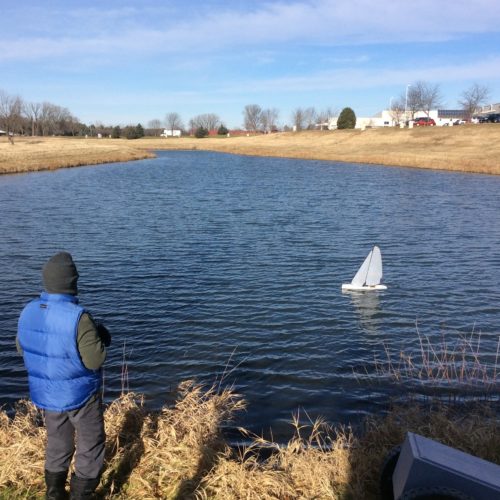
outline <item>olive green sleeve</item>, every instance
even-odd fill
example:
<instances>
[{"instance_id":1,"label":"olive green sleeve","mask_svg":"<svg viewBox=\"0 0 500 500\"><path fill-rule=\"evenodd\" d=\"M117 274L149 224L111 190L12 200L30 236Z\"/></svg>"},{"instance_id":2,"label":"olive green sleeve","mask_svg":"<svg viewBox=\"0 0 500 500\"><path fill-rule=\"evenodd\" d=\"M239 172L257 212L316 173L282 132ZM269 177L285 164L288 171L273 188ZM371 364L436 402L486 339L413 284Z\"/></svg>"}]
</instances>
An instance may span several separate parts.
<instances>
[{"instance_id":1,"label":"olive green sleeve","mask_svg":"<svg viewBox=\"0 0 500 500\"><path fill-rule=\"evenodd\" d=\"M19 342L19 340L16 334L16 348L18 352L22 357L23 353L23 350Z\"/></svg>"},{"instance_id":2,"label":"olive green sleeve","mask_svg":"<svg viewBox=\"0 0 500 500\"><path fill-rule=\"evenodd\" d=\"M83 313L79 321L78 328L77 343L79 352L83 363L85 367L92 370L96 370L100 368L104 362L106 357L106 348L98 333L97 326L89 313Z\"/></svg>"}]
</instances>

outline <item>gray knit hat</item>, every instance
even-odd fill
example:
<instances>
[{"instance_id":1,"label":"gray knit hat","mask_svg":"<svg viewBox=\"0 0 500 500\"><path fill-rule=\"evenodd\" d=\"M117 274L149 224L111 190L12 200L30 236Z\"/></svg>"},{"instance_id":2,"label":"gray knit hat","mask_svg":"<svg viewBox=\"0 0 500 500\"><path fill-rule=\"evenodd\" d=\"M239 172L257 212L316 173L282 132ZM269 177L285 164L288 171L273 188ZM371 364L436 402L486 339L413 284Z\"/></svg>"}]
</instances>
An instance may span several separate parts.
<instances>
[{"instance_id":1,"label":"gray knit hat","mask_svg":"<svg viewBox=\"0 0 500 500\"><path fill-rule=\"evenodd\" d=\"M78 295L77 282L79 275L71 255L67 252L59 252L48 260L43 267L43 281L46 292L51 293Z\"/></svg>"}]
</instances>

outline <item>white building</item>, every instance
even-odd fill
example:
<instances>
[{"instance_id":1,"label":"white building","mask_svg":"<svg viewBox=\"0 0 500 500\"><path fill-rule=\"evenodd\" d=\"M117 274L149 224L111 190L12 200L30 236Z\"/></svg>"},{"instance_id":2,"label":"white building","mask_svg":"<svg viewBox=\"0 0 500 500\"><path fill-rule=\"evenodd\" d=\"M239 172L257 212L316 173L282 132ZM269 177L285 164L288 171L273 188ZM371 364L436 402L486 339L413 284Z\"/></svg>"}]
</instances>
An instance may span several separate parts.
<instances>
[{"instance_id":1,"label":"white building","mask_svg":"<svg viewBox=\"0 0 500 500\"><path fill-rule=\"evenodd\" d=\"M164 129L163 133L159 135L162 137L181 137L181 130L175 129Z\"/></svg>"},{"instance_id":2,"label":"white building","mask_svg":"<svg viewBox=\"0 0 500 500\"><path fill-rule=\"evenodd\" d=\"M467 112L464 110L452 110L438 109L436 110L430 110L428 116L434 120L437 126L453 126L455 122L467 119ZM427 113L420 111L415 114L415 118L427 117Z\"/></svg>"},{"instance_id":3,"label":"white building","mask_svg":"<svg viewBox=\"0 0 500 500\"><path fill-rule=\"evenodd\" d=\"M385 110L372 117L356 117L355 129L359 129L363 130L367 128L374 128L395 126L396 124L389 111ZM328 120L327 128L330 130L335 130L337 127L337 123L338 117L333 117Z\"/></svg>"},{"instance_id":4,"label":"white building","mask_svg":"<svg viewBox=\"0 0 500 500\"><path fill-rule=\"evenodd\" d=\"M500 103L492 103L481 107L477 109L477 115L481 116L487 116L492 113L499 113L500 111Z\"/></svg>"},{"instance_id":5,"label":"white building","mask_svg":"<svg viewBox=\"0 0 500 500\"><path fill-rule=\"evenodd\" d=\"M404 111L398 115L390 110L384 110L372 117L356 117L356 122L355 129L377 128L399 126L405 123ZM465 120L467 112L463 110L448 110L437 109L429 111L429 115L422 111L415 113L415 119L428 116L434 120L437 126L452 126L458 120ZM328 130L334 130L337 128L337 123L338 117L328 119ZM409 111L406 116L410 117Z\"/></svg>"}]
</instances>

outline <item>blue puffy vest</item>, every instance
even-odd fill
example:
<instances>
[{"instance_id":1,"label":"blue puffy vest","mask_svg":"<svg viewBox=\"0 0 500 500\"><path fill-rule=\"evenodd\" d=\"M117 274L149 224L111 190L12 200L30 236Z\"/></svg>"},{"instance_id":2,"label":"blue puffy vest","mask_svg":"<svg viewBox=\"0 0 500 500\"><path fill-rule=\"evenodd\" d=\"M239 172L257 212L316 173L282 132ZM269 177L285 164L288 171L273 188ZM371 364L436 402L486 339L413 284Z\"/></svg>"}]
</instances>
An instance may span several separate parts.
<instances>
[{"instance_id":1,"label":"blue puffy vest","mask_svg":"<svg viewBox=\"0 0 500 500\"><path fill-rule=\"evenodd\" d=\"M101 383L101 370L88 370L81 360L77 345L78 324L84 309L78 305L78 298L72 295L58 294L49 294L44 292L39 299L34 300L25 307L20 316L18 326L18 340L23 350L24 360L27 369L31 398L36 406L48 410L60 412L79 408L85 404L88 399L99 390Z\"/></svg>"}]
</instances>

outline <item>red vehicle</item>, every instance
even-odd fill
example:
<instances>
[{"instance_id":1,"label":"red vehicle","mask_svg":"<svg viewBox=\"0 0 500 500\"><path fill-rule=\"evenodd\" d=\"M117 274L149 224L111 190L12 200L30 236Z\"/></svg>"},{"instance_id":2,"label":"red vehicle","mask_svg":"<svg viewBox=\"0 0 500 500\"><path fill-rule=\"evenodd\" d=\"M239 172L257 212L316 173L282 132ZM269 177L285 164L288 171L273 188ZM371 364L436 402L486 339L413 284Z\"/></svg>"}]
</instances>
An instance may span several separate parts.
<instances>
[{"instance_id":1,"label":"red vehicle","mask_svg":"<svg viewBox=\"0 0 500 500\"><path fill-rule=\"evenodd\" d=\"M414 120L414 125L417 126L434 126L436 125L435 121L431 118L427 117L419 117Z\"/></svg>"}]
</instances>

